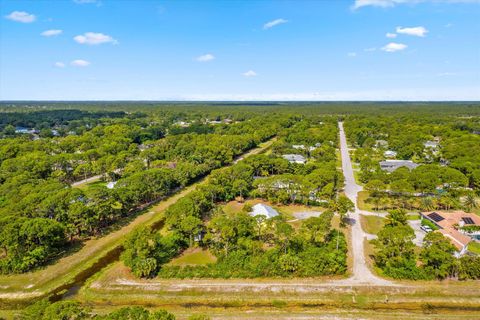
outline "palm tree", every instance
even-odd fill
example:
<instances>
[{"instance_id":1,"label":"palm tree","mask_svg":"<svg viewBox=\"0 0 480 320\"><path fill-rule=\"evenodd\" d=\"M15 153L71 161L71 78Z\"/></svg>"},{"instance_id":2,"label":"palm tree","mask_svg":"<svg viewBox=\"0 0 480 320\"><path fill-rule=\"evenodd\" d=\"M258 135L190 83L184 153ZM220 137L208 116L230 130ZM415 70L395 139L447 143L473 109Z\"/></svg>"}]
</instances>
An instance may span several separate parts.
<instances>
[{"instance_id":1,"label":"palm tree","mask_svg":"<svg viewBox=\"0 0 480 320\"><path fill-rule=\"evenodd\" d=\"M424 197L426 198L422 198L421 203L420 205L423 210L428 211L432 210L436 207L435 206L433 199L430 197Z\"/></svg>"},{"instance_id":2,"label":"palm tree","mask_svg":"<svg viewBox=\"0 0 480 320\"><path fill-rule=\"evenodd\" d=\"M463 200L463 205L470 211L474 209L478 208L478 203L474 194L472 193L468 193Z\"/></svg>"}]
</instances>

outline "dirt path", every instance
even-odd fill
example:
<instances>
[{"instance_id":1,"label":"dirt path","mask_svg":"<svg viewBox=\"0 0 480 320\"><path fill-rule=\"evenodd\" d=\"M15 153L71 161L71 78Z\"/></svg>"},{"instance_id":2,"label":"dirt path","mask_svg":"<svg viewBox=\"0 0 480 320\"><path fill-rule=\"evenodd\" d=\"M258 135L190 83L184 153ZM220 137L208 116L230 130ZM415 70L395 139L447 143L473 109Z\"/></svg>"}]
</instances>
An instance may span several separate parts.
<instances>
[{"instance_id":1,"label":"dirt path","mask_svg":"<svg viewBox=\"0 0 480 320\"><path fill-rule=\"evenodd\" d=\"M347 279L338 281L338 284L348 283L353 285L356 284L365 284L383 286L390 286L395 285L391 282L380 278L373 274L366 263L364 249L364 240L367 236L360 224L360 216L361 212L358 208L357 203L357 193L362 191L362 187L356 183L353 172L353 169L347 145L346 137L343 127L343 123L339 121L340 144L342 163L342 168L345 179L345 186L344 191L346 195L355 205L355 211L350 213L350 220L352 224L351 228L352 240L352 247L351 247L353 258L353 273L351 277Z\"/></svg>"}]
</instances>

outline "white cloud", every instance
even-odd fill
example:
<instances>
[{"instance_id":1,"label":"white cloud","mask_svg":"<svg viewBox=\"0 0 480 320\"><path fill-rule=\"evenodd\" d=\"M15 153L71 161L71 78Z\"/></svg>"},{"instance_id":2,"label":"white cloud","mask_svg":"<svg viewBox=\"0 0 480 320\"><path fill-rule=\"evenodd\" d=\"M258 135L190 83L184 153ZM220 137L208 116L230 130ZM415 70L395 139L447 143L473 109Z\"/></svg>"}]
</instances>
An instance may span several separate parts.
<instances>
[{"instance_id":1,"label":"white cloud","mask_svg":"<svg viewBox=\"0 0 480 320\"><path fill-rule=\"evenodd\" d=\"M74 37L74 39L77 43L91 45L97 45L105 43L109 43L116 44L119 42L110 36L101 33L87 32L82 35L78 35Z\"/></svg>"},{"instance_id":2,"label":"white cloud","mask_svg":"<svg viewBox=\"0 0 480 320\"><path fill-rule=\"evenodd\" d=\"M381 50L388 52L394 52L403 50L407 48L407 45L400 43L396 43L392 42L381 48Z\"/></svg>"},{"instance_id":3,"label":"white cloud","mask_svg":"<svg viewBox=\"0 0 480 320\"><path fill-rule=\"evenodd\" d=\"M354 10L363 7L371 6L376 7L383 7L381 8L393 7L400 4L415 4L424 2L447 3L453 3L451 4L460 3L480 3L480 0L355 0L351 8Z\"/></svg>"},{"instance_id":4,"label":"white cloud","mask_svg":"<svg viewBox=\"0 0 480 320\"><path fill-rule=\"evenodd\" d=\"M75 60L74 60L70 63L72 66L81 67L85 67L90 65L90 62L85 60L79 59Z\"/></svg>"},{"instance_id":5,"label":"white cloud","mask_svg":"<svg viewBox=\"0 0 480 320\"><path fill-rule=\"evenodd\" d=\"M278 25L287 23L289 21L281 18L279 19L278 19L268 22L264 24L263 29L269 29L273 27Z\"/></svg>"},{"instance_id":6,"label":"white cloud","mask_svg":"<svg viewBox=\"0 0 480 320\"><path fill-rule=\"evenodd\" d=\"M449 28L453 26L453 24L452 23L448 23L444 26L447 28Z\"/></svg>"},{"instance_id":7,"label":"white cloud","mask_svg":"<svg viewBox=\"0 0 480 320\"><path fill-rule=\"evenodd\" d=\"M35 21L36 20L36 16L23 11L13 11L13 12L6 16L4 17L6 18L13 21L24 23L31 23Z\"/></svg>"},{"instance_id":8,"label":"white cloud","mask_svg":"<svg viewBox=\"0 0 480 320\"><path fill-rule=\"evenodd\" d=\"M58 68L63 68L65 67L65 63L61 62L56 62L55 61L54 66Z\"/></svg>"},{"instance_id":9,"label":"white cloud","mask_svg":"<svg viewBox=\"0 0 480 320\"><path fill-rule=\"evenodd\" d=\"M197 57L196 60L200 62L206 62L211 61L215 59L215 56L209 53L207 54L205 54Z\"/></svg>"},{"instance_id":10,"label":"white cloud","mask_svg":"<svg viewBox=\"0 0 480 320\"><path fill-rule=\"evenodd\" d=\"M60 35L63 31L58 29L50 29L52 30L47 30L41 33L42 36L48 37Z\"/></svg>"},{"instance_id":11,"label":"white cloud","mask_svg":"<svg viewBox=\"0 0 480 320\"><path fill-rule=\"evenodd\" d=\"M355 52L350 52L346 55L349 57L356 57L357 55L357 53Z\"/></svg>"},{"instance_id":12,"label":"white cloud","mask_svg":"<svg viewBox=\"0 0 480 320\"><path fill-rule=\"evenodd\" d=\"M257 73L254 71L252 70L248 70L250 71L247 71L241 74L244 76L247 77L253 77L257 76Z\"/></svg>"},{"instance_id":13,"label":"white cloud","mask_svg":"<svg viewBox=\"0 0 480 320\"><path fill-rule=\"evenodd\" d=\"M377 48L373 47L369 48L364 49L365 52L371 52L376 51Z\"/></svg>"},{"instance_id":14,"label":"white cloud","mask_svg":"<svg viewBox=\"0 0 480 320\"><path fill-rule=\"evenodd\" d=\"M393 33L386 33L385 37L386 36L388 38L396 38L397 36L397 34Z\"/></svg>"},{"instance_id":15,"label":"white cloud","mask_svg":"<svg viewBox=\"0 0 480 320\"><path fill-rule=\"evenodd\" d=\"M425 27L421 26L417 26L419 27L408 27L402 28L404 27L398 27L396 28L396 32L400 34L404 34L408 35L421 37L425 37L426 33L428 33L428 31Z\"/></svg>"}]
</instances>

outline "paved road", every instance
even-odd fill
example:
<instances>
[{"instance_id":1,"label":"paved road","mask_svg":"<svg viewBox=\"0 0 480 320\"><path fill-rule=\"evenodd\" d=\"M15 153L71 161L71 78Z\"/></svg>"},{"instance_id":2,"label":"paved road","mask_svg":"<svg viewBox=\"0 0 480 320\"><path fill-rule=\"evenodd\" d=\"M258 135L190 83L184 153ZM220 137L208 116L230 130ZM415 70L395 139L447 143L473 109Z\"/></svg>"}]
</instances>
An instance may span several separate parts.
<instances>
[{"instance_id":1,"label":"paved road","mask_svg":"<svg viewBox=\"0 0 480 320\"><path fill-rule=\"evenodd\" d=\"M355 205L355 211L350 214L350 220L352 224L351 232L352 238L353 270L353 274L351 278L344 280L339 280L355 283L368 283L374 285L392 285L392 283L376 276L371 272L366 263L364 251L364 239L368 236L363 230L360 223L360 211L357 206L357 192L362 191L362 187L357 184L354 177L352 166L342 122L339 122L341 155L342 161L342 168L345 179L345 186L344 191L346 195Z\"/></svg>"}]
</instances>

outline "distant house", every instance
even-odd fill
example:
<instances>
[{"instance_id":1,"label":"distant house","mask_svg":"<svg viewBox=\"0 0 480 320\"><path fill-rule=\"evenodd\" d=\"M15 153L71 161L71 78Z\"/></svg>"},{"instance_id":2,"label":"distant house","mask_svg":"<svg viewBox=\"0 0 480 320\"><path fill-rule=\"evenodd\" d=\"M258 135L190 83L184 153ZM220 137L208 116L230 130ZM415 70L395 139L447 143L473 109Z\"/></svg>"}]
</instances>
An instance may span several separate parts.
<instances>
[{"instance_id":1,"label":"distant house","mask_svg":"<svg viewBox=\"0 0 480 320\"><path fill-rule=\"evenodd\" d=\"M292 148L297 149L305 149L305 145L292 145Z\"/></svg>"},{"instance_id":2,"label":"distant house","mask_svg":"<svg viewBox=\"0 0 480 320\"><path fill-rule=\"evenodd\" d=\"M388 142L385 140L376 140L375 145L376 148L384 148L388 147Z\"/></svg>"},{"instance_id":3,"label":"distant house","mask_svg":"<svg viewBox=\"0 0 480 320\"><path fill-rule=\"evenodd\" d=\"M306 159L304 156L297 154L285 154L287 155L283 155L282 157L287 160L291 163L304 164L306 163Z\"/></svg>"},{"instance_id":4,"label":"distant house","mask_svg":"<svg viewBox=\"0 0 480 320\"><path fill-rule=\"evenodd\" d=\"M397 156L397 152L392 150L388 150L384 152L384 156L387 158L395 158Z\"/></svg>"},{"instance_id":5,"label":"distant house","mask_svg":"<svg viewBox=\"0 0 480 320\"><path fill-rule=\"evenodd\" d=\"M427 141L424 143L424 147L428 149L437 149L439 146L439 142L437 141Z\"/></svg>"},{"instance_id":6,"label":"distant house","mask_svg":"<svg viewBox=\"0 0 480 320\"><path fill-rule=\"evenodd\" d=\"M401 167L405 167L409 169L410 170L414 169L420 165L418 164L417 164L410 160L386 160L384 161L380 161L379 163L382 170L386 171L391 173Z\"/></svg>"},{"instance_id":7,"label":"distant house","mask_svg":"<svg viewBox=\"0 0 480 320\"><path fill-rule=\"evenodd\" d=\"M191 123L183 121L179 121L175 123L174 124L174 125L185 128L190 126L191 124Z\"/></svg>"},{"instance_id":8,"label":"distant house","mask_svg":"<svg viewBox=\"0 0 480 320\"><path fill-rule=\"evenodd\" d=\"M279 214L276 210L269 206L264 204L258 203L260 204L253 205L252 210L249 214L253 217L262 215L266 217L268 219L278 216Z\"/></svg>"},{"instance_id":9,"label":"distant house","mask_svg":"<svg viewBox=\"0 0 480 320\"><path fill-rule=\"evenodd\" d=\"M463 255L466 251L469 243L473 240L480 241L480 231L468 230L468 228L464 229L463 228L471 226L480 227L480 217L474 214L463 212L465 211L459 211L449 212L438 211L434 212L425 212L421 213L421 217L430 221L440 229L437 231L441 233L450 240L457 250L456 256Z\"/></svg>"},{"instance_id":10,"label":"distant house","mask_svg":"<svg viewBox=\"0 0 480 320\"><path fill-rule=\"evenodd\" d=\"M23 127L16 127L15 129L15 133L22 134L38 134L39 132L39 131L33 128L34 129L31 129Z\"/></svg>"}]
</instances>

